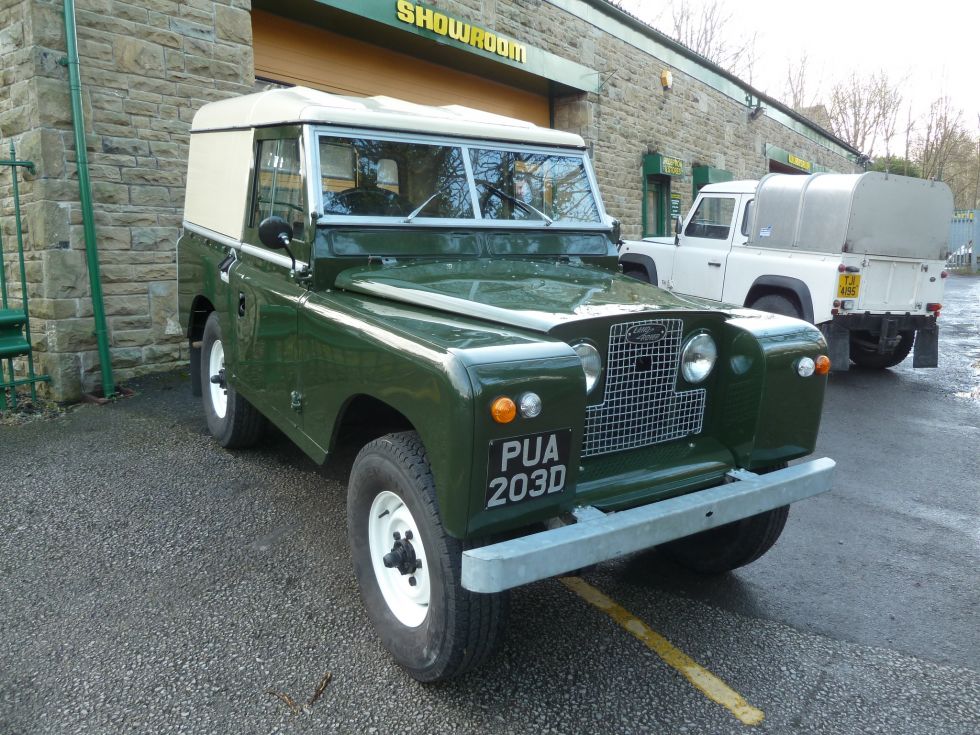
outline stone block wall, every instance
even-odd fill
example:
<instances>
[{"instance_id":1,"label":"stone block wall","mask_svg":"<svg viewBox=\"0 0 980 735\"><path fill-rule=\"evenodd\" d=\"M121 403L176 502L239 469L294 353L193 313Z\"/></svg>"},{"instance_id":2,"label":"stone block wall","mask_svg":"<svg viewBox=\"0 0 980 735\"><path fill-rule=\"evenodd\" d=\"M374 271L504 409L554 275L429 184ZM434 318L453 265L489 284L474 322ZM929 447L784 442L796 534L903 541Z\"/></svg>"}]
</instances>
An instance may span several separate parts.
<instances>
[{"instance_id":1,"label":"stone block wall","mask_svg":"<svg viewBox=\"0 0 980 735\"><path fill-rule=\"evenodd\" d=\"M139 4L108 0L76 0L78 43L97 238L114 375L118 383L139 374L179 364L187 358L176 315L176 243L182 218L189 126L195 111L206 102L252 91L254 76L249 0L147 0ZM101 385L84 248L67 69L61 62L67 50L61 1L26 0L4 5L0 13L0 146L14 139L20 157L37 163L37 175L24 175L21 187L33 336L39 370L52 375L51 397L71 401ZM0 227L11 230L9 175L0 177Z\"/></svg>"},{"instance_id":2,"label":"stone block wall","mask_svg":"<svg viewBox=\"0 0 980 735\"><path fill-rule=\"evenodd\" d=\"M147 0L129 3L119 0L76 0L84 110L100 262L114 373L118 383L142 373L184 364L187 358L176 315L175 248L182 217L189 125L196 110L207 101L255 91L250 0ZM640 237L643 156L652 151L683 159L686 173L672 181L686 211L692 200L691 166L701 164L729 170L738 178L757 178L767 172L766 144L773 144L835 170L854 170L851 163L836 153L764 115L751 121L745 105L673 68L674 89L663 93L658 78L668 64L542 0L432 0L442 10L599 70L602 92L554 99L555 127L580 133L593 148L593 159L608 211L622 221L624 237ZM34 341L39 369L53 377L49 395L58 400L73 400L101 385L83 240L67 70L63 64L65 39L61 0L8 0L0 6L0 158L13 138L20 156L37 162L37 174L22 176L22 194ZM9 174L0 171L0 227L9 254L13 231ZM8 254L7 275L16 275Z\"/></svg>"}]
</instances>

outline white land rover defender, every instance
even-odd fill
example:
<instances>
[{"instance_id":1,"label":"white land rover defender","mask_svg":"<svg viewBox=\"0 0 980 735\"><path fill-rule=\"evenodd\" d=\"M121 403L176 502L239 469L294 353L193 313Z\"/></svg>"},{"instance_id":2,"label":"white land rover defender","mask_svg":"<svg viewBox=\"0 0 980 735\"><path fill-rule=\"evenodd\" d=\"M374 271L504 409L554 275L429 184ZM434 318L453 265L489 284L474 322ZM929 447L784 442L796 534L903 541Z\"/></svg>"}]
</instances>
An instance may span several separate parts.
<instances>
[{"instance_id":1,"label":"white land rover defender","mask_svg":"<svg viewBox=\"0 0 980 735\"><path fill-rule=\"evenodd\" d=\"M806 319L820 327L828 341L830 358L835 370L847 370L849 360L861 368L889 368L905 359L914 346L913 367L936 367L938 360L938 326L952 206L951 189L939 182L871 172L862 174L767 175L760 181L737 181L704 186L683 224L678 218L675 237L623 242L619 260L625 273L676 292Z\"/></svg>"}]
</instances>

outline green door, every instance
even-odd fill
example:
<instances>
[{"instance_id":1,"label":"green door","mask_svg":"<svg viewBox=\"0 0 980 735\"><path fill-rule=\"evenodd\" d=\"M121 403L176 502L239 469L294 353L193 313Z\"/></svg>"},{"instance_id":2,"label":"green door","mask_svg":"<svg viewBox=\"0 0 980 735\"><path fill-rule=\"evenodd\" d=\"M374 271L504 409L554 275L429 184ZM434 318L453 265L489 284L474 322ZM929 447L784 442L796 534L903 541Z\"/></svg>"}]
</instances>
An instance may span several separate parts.
<instances>
[{"instance_id":1,"label":"green door","mask_svg":"<svg viewBox=\"0 0 980 735\"><path fill-rule=\"evenodd\" d=\"M299 138L294 136L289 138L276 137L257 140L250 209L238 263L230 270L231 314L235 324L238 347L235 375L243 394L263 413L275 422L289 426L299 426L299 405L294 405L293 392L297 390L299 366L297 331L299 301L307 291L291 274L291 261L285 251L266 248L258 238L258 224L267 217L277 215L293 225L292 253L299 260L307 259L309 250L305 238L306 205L303 186ZM277 130L264 135L282 134Z\"/></svg>"},{"instance_id":2,"label":"green door","mask_svg":"<svg viewBox=\"0 0 980 735\"><path fill-rule=\"evenodd\" d=\"M650 174L646 176L644 189L643 212L643 236L668 236L670 177Z\"/></svg>"}]
</instances>

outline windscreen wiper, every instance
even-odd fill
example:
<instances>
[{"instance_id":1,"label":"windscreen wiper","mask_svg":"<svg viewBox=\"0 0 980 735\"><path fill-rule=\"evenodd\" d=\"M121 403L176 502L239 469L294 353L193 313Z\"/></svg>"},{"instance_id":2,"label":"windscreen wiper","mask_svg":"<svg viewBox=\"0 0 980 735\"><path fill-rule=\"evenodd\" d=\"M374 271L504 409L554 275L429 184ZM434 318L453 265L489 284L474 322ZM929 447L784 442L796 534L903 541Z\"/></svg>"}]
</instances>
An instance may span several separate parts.
<instances>
[{"instance_id":1,"label":"windscreen wiper","mask_svg":"<svg viewBox=\"0 0 980 735\"><path fill-rule=\"evenodd\" d=\"M546 226L550 225L554 222L550 217L538 209L527 203L483 181L482 185L486 187L490 192L509 201L520 209L526 212L535 214L545 221Z\"/></svg>"},{"instance_id":2,"label":"windscreen wiper","mask_svg":"<svg viewBox=\"0 0 980 735\"><path fill-rule=\"evenodd\" d=\"M439 188L433 193L421 204L410 213L406 217L403 221L405 223L410 223L429 203L443 192L443 188Z\"/></svg>"}]
</instances>

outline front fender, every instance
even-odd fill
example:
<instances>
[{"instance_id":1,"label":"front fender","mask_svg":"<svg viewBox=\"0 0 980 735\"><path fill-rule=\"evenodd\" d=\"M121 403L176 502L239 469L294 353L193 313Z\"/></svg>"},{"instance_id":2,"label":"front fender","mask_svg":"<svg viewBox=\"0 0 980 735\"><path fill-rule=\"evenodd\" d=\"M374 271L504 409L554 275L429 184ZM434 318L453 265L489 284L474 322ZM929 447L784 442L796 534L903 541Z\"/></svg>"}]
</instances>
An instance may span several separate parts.
<instances>
[{"instance_id":1,"label":"front fender","mask_svg":"<svg viewBox=\"0 0 980 735\"><path fill-rule=\"evenodd\" d=\"M739 433L745 443L734 446L739 466L752 470L764 468L810 454L815 450L827 380L827 375L799 376L796 367L800 358L827 355L827 344L819 329L798 319L753 311L744 311L729 321L729 326L741 332L734 343L745 346L740 352L748 358L743 370L733 362L731 368L734 374L727 391L728 410L740 425ZM745 408L752 405L758 406L758 411L749 413Z\"/></svg>"}]
</instances>

